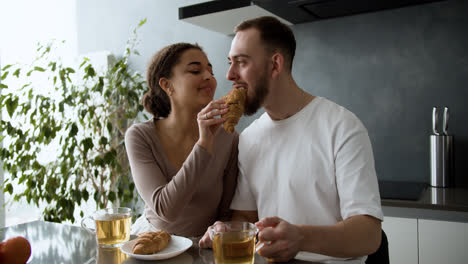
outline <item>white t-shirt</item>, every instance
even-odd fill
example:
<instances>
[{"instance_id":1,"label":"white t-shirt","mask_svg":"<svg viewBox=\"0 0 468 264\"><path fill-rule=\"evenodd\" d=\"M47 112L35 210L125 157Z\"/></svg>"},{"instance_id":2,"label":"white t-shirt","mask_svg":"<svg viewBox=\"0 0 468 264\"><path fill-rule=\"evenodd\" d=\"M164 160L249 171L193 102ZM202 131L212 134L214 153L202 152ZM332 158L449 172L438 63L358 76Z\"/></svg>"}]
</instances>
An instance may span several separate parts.
<instances>
[{"instance_id":1,"label":"white t-shirt","mask_svg":"<svg viewBox=\"0 0 468 264\"><path fill-rule=\"evenodd\" d=\"M237 189L230 207L234 210L257 210L259 219L270 216L277 216L293 224L322 225L331 225L355 215L370 215L383 220L371 143L366 129L357 117L346 109L324 98L317 97L298 113L286 119L277 121L272 120L266 112L241 133L239 141L239 173ZM297 257L306 253L300 252Z\"/></svg>"}]
</instances>

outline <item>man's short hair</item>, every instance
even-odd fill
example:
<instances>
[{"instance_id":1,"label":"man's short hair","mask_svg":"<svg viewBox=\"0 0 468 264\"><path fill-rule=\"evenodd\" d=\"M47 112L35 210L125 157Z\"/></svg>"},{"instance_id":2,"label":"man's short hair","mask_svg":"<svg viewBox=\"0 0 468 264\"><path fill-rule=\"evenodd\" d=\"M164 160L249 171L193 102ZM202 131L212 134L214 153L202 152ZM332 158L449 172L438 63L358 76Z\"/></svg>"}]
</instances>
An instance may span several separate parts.
<instances>
[{"instance_id":1,"label":"man's short hair","mask_svg":"<svg viewBox=\"0 0 468 264\"><path fill-rule=\"evenodd\" d=\"M260 17L242 22L235 28L235 32L243 31L248 29L253 28L257 29L260 33L260 38L264 45L268 47L272 53L275 52L280 52L285 58L285 64L290 67L286 67L291 71L292 67L292 63L295 55L296 45L296 41L293 33L291 29L285 24L284 24L277 19L273 17L269 16Z\"/></svg>"}]
</instances>

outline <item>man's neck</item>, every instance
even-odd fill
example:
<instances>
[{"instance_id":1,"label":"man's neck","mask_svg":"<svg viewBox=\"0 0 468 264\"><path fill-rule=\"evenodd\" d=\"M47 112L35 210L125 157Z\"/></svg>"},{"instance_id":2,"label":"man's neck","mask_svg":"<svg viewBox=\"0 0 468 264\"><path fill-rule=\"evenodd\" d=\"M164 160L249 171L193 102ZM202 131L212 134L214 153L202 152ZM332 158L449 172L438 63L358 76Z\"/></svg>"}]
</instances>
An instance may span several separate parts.
<instances>
[{"instance_id":1,"label":"man's neck","mask_svg":"<svg viewBox=\"0 0 468 264\"><path fill-rule=\"evenodd\" d=\"M274 120L281 120L286 119L292 116L304 108L314 97L303 90L298 86L292 78L287 78L287 79L276 81L270 88L269 93L263 105L270 118Z\"/></svg>"}]
</instances>

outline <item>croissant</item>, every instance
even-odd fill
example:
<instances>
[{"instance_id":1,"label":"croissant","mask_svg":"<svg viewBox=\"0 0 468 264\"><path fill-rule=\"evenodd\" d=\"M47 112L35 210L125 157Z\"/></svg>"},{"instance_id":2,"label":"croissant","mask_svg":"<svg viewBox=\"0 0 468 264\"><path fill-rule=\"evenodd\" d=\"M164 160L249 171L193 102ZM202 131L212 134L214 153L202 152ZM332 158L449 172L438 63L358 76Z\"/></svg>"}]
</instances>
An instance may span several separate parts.
<instances>
[{"instance_id":1,"label":"croissant","mask_svg":"<svg viewBox=\"0 0 468 264\"><path fill-rule=\"evenodd\" d=\"M247 89L243 88L233 88L228 94L222 97L229 108L228 112L221 116L227 118L223 125L224 129L229 133L233 132L235 127L239 121L241 117L244 112L244 108L247 95Z\"/></svg>"},{"instance_id":2,"label":"croissant","mask_svg":"<svg viewBox=\"0 0 468 264\"><path fill-rule=\"evenodd\" d=\"M143 254L147 255L156 253L166 248L171 238L170 234L162 230L151 232L146 232L139 234L138 238L136 238L135 243L132 248L132 252L135 254Z\"/></svg>"}]
</instances>

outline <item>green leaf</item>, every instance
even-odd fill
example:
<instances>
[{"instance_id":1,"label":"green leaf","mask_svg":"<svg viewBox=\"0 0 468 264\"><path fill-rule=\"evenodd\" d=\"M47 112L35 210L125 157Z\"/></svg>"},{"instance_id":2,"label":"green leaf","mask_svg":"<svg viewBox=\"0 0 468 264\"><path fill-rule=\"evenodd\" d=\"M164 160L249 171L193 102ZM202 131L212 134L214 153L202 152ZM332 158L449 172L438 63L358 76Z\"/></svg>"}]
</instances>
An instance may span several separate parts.
<instances>
[{"instance_id":1,"label":"green leaf","mask_svg":"<svg viewBox=\"0 0 468 264\"><path fill-rule=\"evenodd\" d=\"M70 73L75 73L75 70L73 68L67 67L66 70Z\"/></svg>"},{"instance_id":2,"label":"green leaf","mask_svg":"<svg viewBox=\"0 0 468 264\"><path fill-rule=\"evenodd\" d=\"M103 77L99 77L99 81L96 87L96 91L100 93L102 93L104 85L104 81Z\"/></svg>"},{"instance_id":3,"label":"green leaf","mask_svg":"<svg viewBox=\"0 0 468 264\"><path fill-rule=\"evenodd\" d=\"M89 194L87 190L86 189L82 191L82 194L81 194L85 202L86 201L89 199Z\"/></svg>"},{"instance_id":4,"label":"green leaf","mask_svg":"<svg viewBox=\"0 0 468 264\"><path fill-rule=\"evenodd\" d=\"M116 200L116 196L115 192L111 191L110 190L108 197L109 201L114 202Z\"/></svg>"},{"instance_id":5,"label":"green leaf","mask_svg":"<svg viewBox=\"0 0 468 264\"><path fill-rule=\"evenodd\" d=\"M56 62L50 62L49 65L50 68L51 66L51 71L55 71L56 69Z\"/></svg>"},{"instance_id":6,"label":"green leaf","mask_svg":"<svg viewBox=\"0 0 468 264\"><path fill-rule=\"evenodd\" d=\"M7 85L0 83L0 89L4 89L3 88L7 89L9 87Z\"/></svg>"},{"instance_id":7,"label":"green leaf","mask_svg":"<svg viewBox=\"0 0 468 264\"><path fill-rule=\"evenodd\" d=\"M99 141L100 146L101 145L105 145L108 144L108 139L106 137L102 136Z\"/></svg>"},{"instance_id":8,"label":"green leaf","mask_svg":"<svg viewBox=\"0 0 468 264\"><path fill-rule=\"evenodd\" d=\"M9 183L5 186L5 190L4 191L9 193L11 195L13 192L13 187L11 183Z\"/></svg>"},{"instance_id":9,"label":"green leaf","mask_svg":"<svg viewBox=\"0 0 468 264\"><path fill-rule=\"evenodd\" d=\"M52 133L52 131L50 127L49 126L45 126L47 127L44 127L43 132L44 130L44 135L46 138L50 138Z\"/></svg>"},{"instance_id":10,"label":"green leaf","mask_svg":"<svg viewBox=\"0 0 468 264\"><path fill-rule=\"evenodd\" d=\"M112 124L110 121L108 121L106 126L109 133L112 134L113 125Z\"/></svg>"},{"instance_id":11,"label":"green leaf","mask_svg":"<svg viewBox=\"0 0 468 264\"><path fill-rule=\"evenodd\" d=\"M138 25L138 26L142 26L143 25L147 22L147 18L146 18L142 20L141 20Z\"/></svg>"},{"instance_id":12,"label":"green leaf","mask_svg":"<svg viewBox=\"0 0 468 264\"><path fill-rule=\"evenodd\" d=\"M94 159L94 165L104 167L104 162L103 160L100 156L96 156Z\"/></svg>"},{"instance_id":13,"label":"green leaf","mask_svg":"<svg viewBox=\"0 0 468 264\"><path fill-rule=\"evenodd\" d=\"M96 202L98 202L99 196L100 196L99 191L98 191L94 192L94 193L93 197Z\"/></svg>"},{"instance_id":14,"label":"green leaf","mask_svg":"<svg viewBox=\"0 0 468 264\"><path fill-rule=\"evenodd\" d=\"M84 58L83 62L79 65L79 69L80 68L84 65L90 60L86 58Z\"/></svg>"},{"instance_id":15,"label":"green leaf","mask_svg":"<svg viewBox=\"0 0 468 264\"><path fill-rule=\"evenodd\" d=\"M74 196L73 194L74 197L73 197L75 201L81 201L82 198L81 193L79 190L77 190L73 192Z\"/></svg>"},{"instance_id":16,"label":"green leaf","mask_svg":"<svg viewBox=\"0 0 468 264\"><path fill-rule=\"evenodd\" d=\"M41 67L37 66L35 66L34 69L35 71L44 72L45 72L45 69Z\"/></svg>"},{"instance_id":17,"label":"green leaf","mask_svg":"<svg viewBox=\"0 0 468 264\"><path fill-rule=\"evenodd\" d=\"M13 117L13 113L14 113L18 105L18 98L13 99L10 97L6 102L7 111L10 117Z\"/></svg>"},{"instance_id":18,"label":"green leaf","mask_svg":"<svg viewBox=\"0 0 468 264\"><path fill-rule=\"evenodd\" d=\"M5 71L12 66L14 65L10 64L5 66L2 68L2 71Z\"/></svg>"},{"instance_id":19,"label":"green leaf","mask_svg":"<svg viewBox=\"0 0 468 264\"><path fill-rule=\"evenodd\" d=\"M108 165L112 163L111 162L115 159L114 153L112 152L107 152L104 156L103 161L104 159L104 163Z\"/></svg>"},{"instance_id":20,"label":"green leaf","mask_svg":"<svg viewBox=\"0 0 468 264\"><path fill-rule=\"evenodd\" d=\"M19 78L20 71L19 67L18 70L17 68L13 74L15 76L18 78Z\"/></svg>"},{"instance_id":21,"label":"green leaf","mask_svg":"<svg viewBox=\"0 0 468 264\"><path fill-rule=\"evenodd\" d=\"M76 136L78 132L78 128L76 124L77 123L73 123L69 133L69 137L74 137Z\"/></svg>"},{"instance_id":22,"label":"green leaf","mask_svg":"<svg viewBox=\"0 0 468 264\"><path fill-rule=\"evenodd\" d=\"M88 111L89 110L83 109L81 110L79 116L80 114L81 119L84 119Z\"/></svg>"},{"instance_id":23,"label":"green leaf","mask_svg":"<svg viewBox=\"0 0 468 264\"><path fill-rule=\"evenodd\" d=\"M93 77L97 74L96 73L94 69L91 64L89 65L85 68L85 70L86 74L92 77Z\"/></svg>"},{"instance_id":24,"label":"green leaf","mask_svg":"<svg viewBox=\"0 0 468 264\"><path fill-rule=\"evenodd\" d=\"M34 189L36 186L36 182L34 180L30 179L27 181L27 187L30 189Z\"/></svg>"},{"instance_id":25,"label":"green leaf","mask_svg":"<svg viewBox=\"0 0 468 264\"><path fill-rule=\"evenodd\" d=\"M88 137L81 141L81 142L83 146L85 155L88 151L90 149L94 147L94 145L92 141L92 138Z\"/></svg>"},{"instance_id":26,"label":"green leaf","mask_svg":"<svg viewBox=\"0 0 468 264\"><path fill-rule=\"evenodd\" d=\"M1 81L2 80L6 79L7 75L8 77L9 71L5 71L1 77Z\"/></svg>"}]
</instances>

